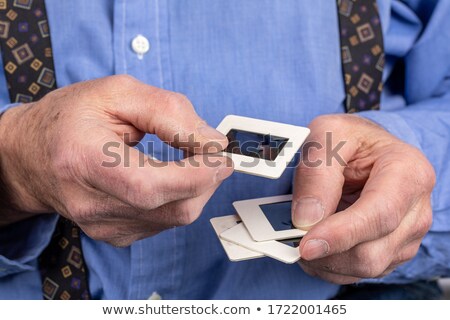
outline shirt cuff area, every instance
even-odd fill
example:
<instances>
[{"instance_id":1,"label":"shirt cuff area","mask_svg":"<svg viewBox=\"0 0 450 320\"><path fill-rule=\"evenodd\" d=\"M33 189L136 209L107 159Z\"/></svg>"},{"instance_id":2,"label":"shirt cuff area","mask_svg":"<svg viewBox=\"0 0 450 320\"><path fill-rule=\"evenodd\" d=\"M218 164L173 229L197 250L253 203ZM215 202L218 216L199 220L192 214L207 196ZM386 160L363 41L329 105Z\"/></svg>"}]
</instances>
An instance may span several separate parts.
<instances>
[{"instance_id":1,"label":"shirt cuff area","mask_svg":"<svg viewBox=\"0 0 450 320\"><path fill-rule=\"evenodd\" d=\"M393 112L373 111L366 111L356 114L373 122L374 122L404 142L414 146L423 152L421 146L421 142L418 136L402 117L398 115Z\"/></svg>"},{"instance_id":2,"label":"shirt cuff area","mask_svg":"<svg viewBox=\"0 0 450 320\"><path fill-rule=\"evenodd\" d=\"M21 272L35 269L35 261L48 244L54 231L58 217L55 213L37 216L5 227L0 228L0 278Z\"/></svg>"}]
</instances>

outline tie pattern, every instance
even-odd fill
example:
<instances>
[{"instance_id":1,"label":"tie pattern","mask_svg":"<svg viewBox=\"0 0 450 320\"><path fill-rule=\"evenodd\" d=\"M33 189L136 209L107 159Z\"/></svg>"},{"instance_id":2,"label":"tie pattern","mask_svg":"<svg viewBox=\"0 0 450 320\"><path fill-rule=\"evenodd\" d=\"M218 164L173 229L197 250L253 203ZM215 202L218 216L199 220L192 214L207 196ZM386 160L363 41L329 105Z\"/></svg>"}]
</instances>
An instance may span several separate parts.
<instances>
[{"instance_id":1,"label":"tie pattern","mask_svg":"<svg viewBox=\"0 0 450 320\"><path fill-rule=\"evenodd\" d=\"M0 35L5 73L8 85L11 102L26 103L38 100L53 89L56 89L56 84L50 37L49 28L44 1L30 0L0 0Z\"/></svg>"},{"instance_id":2,"label":"tie pattern","mask_svg":"<svg viewBox=\"0 0 450 320\"><path fill-rule=\"evenodd\" d=\"M40 265L43 284L42 288L44 298L49 300L90 299L87 285L86 274L80 243L80 229L69 220L60 218L50 243L40 257Z\"/></svg>"},{"instance_id":3,"label":"tie pattern","mask_svg":"<svg viewBox=\"0 0 450 320\"><path fill-rule=\"evenodd\" d=\"M48 93L56 88L56 83L49 25L44 0L0 0L0 43L2 51L3 64L11 102L26 103L38 100ZM39 261L43 286L43 295L45 299L89 299L86 272L81 250L80 229L67 219L60 217L55 232L49 245L40 256Z\"/></svg>"},{"instance_id":4,"label":"tie pattern","mask_svg":"<svg viewBox=\"0 0 450 320\"><path fill-rule=\"evenodd\" d=\"M340 28L340 37L342 65L346 90L346 109L348 113L357 112L367 110L379 110L380 106L380 100L382 89L382 76L385 60L382 31L376 0L338 0L338 12Z\"/></svg>"}]
</instances>

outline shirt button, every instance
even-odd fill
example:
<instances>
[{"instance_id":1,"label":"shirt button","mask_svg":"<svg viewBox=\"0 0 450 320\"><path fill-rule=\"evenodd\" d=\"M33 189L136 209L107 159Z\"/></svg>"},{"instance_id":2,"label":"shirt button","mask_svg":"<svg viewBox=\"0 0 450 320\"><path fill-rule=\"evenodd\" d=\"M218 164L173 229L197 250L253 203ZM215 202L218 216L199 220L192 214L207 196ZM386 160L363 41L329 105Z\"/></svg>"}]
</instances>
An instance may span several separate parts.
<instances>
[{"instance_id":1,"label":"shirt button","mask_svg":"<svg viewBox=\"0 0 450 320\"><path fill-rule=\"evenodd\" d=\"M150 48L150 44L147 38L142 35L138 35L131 41L131 46L134 52L137 54L139 59L142 59L144 54L148 52Z\"/></svg>"},{"instance_id":2,"label":"shirt button","mask_svg":"<svg viewBox=\"0 0 450 320\"><path fill-rule=\"evenodd\" d=\"M162 300L162 297L158 294L160 293L155 292L154 291L148 299L149 300Z\"/></svg>"}]
</instances>

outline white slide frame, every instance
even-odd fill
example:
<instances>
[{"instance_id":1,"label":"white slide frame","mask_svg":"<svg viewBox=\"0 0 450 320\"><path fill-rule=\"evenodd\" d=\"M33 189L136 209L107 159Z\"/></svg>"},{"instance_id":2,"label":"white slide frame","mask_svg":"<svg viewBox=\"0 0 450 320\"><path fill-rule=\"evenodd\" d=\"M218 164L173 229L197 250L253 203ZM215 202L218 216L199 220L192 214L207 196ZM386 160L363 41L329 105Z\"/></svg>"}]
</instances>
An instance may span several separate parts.
<instances>
[{"instance_id":1,"label":"white slide frame","mask_svg":"<svg viewBox=\"0 0 450 320\"><path fill-rule=\"evenodd\" d=\"M300 252L298 247L292 247L286 244L276 241L267 241L257 242L252 239L246 228L243 223L237 225L220 234L220 237L225 240L234 243L247 249L262 253L267 256L285 263L290 264L294 263L300 259Z\"/></svg>"},{"instance_id":2,"label":"white slide frame","mask_svg":"<svg viewBox=\"0 0 450 320\"><path fill-rule=\"evenodd\" d=\"M239 116L233 115L228 115L222 121L217 128L218 131L226 135L233 129L250 132L256 134L277 136L288 139L285 145L274 161L238 154L226 152L220 153L229 157L233 160L234 166L236 171L258 176L274 179L279 178L293 158L297 151L298 151L310 132L308 128L281 123Z\"/></svg>"},{"instance_id":3,"label":"white slide frame","mask_svg":"<svg viewBox=\"0 0 450 320\"><path fill-rule=\"evenodd\" d=\"M242 261L246 260L259 258L264 257L264 254L250 250L238 245L220 238L220 234L237 225L240 221L239 216L235 215L229 215L225 216L217 217L210 219L210 223L211 223L230 261Z\"/></svg>"},{"instance_id":4,"label":"white slide frame","mask_svg":"<svg viewBox=\"0 0 450 320\"><path fill-rule=\"evenodd\" d=\"M252 238L256 241L283 240L303 237L307 232L306 230L294 229L285 230L275 231L259 205L272 204L283 202L292 201L292 195L282 195L280 196L276 196L261 198L238 201L234 202L233 205Z\"/></svg>"}]
</instances>

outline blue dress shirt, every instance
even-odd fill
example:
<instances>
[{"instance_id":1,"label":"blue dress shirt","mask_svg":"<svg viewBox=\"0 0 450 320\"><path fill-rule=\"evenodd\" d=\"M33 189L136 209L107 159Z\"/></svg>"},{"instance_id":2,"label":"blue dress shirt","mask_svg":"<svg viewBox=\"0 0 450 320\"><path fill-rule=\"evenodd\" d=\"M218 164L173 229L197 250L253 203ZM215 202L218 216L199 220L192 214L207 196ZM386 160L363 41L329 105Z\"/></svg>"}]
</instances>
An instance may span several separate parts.
<instances>
[{"instance_id":1,"label":"blue dress shirt","mask_svg":"<svg viewBox=\"0 0 450 320\"><path fill-rule=\"evenodd\" d=\"M343 103L345 96L341 65L336 0L301 1L297 0L216 0L85 0L71 1L47 0L47 6L52 38L57 80L59 87L86 80L116 74L129 74L148 84L187 94L202 117L215 127L228 113L306 126L317 115L344 112ZM155 290L165 299L229 298L234 299L319 299L332 297L338 291L338 286L307 276L298 265L286 265L268 258L233 263L228 260L209 223L211 217L234 213L231 203L236 200L291 193L292 167L277 181L236 173L222 184L205 208L201 217L190 226L170 229L156 236L136 242L131 247L119 249L83 236L82 243L89 272L89 286L94 299L147 299ZM438 176L438 183L433 194L434 222L415 259L400 267L387 277L375 281L387 283L403 283L450 274L450 98L450 1L411 0L407 1L380 0L379 5L387 55L384 77L386 88L383 94L381 111L371 111L360 114L383 126L393 134L422 150L433 164ZM56 220L53 214L24 221L0 230L0 299L38 299L42 297L36 259L49 241ZM132 49L131 42L139 33L149 40L151 49L140 58ZM3 111L10 107L5 79L0 73L0 105ZM157 158L166 159L170 156L158 143L151 151ZM154 136L147 135L143 142L158 141Z\"/></svg>"}]
</instances>

